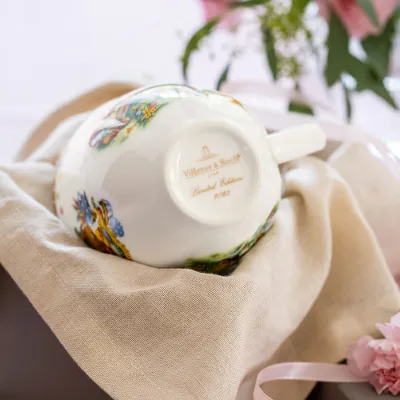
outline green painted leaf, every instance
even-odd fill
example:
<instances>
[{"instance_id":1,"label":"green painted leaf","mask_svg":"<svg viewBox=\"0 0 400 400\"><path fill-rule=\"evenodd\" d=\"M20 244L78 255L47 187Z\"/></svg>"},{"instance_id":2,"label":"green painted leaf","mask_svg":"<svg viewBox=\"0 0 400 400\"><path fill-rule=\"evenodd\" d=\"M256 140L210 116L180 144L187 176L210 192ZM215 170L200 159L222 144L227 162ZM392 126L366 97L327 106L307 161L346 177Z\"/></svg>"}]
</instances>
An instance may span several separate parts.
<instances>
[{"instance_id":1,"label":"green painted leaf","mask_svg":"<svg viewBox=\"0 0 400 400\"><path fill-rule=\"evenodd\" d=\"M343 24L334 12L331 12L329 24L329 32L327 41L328 55L325 71L325 77L329 87L333 86L339 79L344 69L344 64L349 53L348 49L349 45L349 36Z\"/></svg>"},{"instance_id":2,"label":"green painted leaf","mask_svg":"<svg viewBox=\"0 0 400 400\"><path fill-rule=\"evenodd\" d=\"M211 34L214 28L221 19L218 17L210 20L197 31L193 34L186 47L184 51L183 55L181 59L182 65L182 72L185 82L187 82L187 70L189 63L190 58L193 52L197 50L202 39Z\"/></svg>"},{"instance_id":3,"label":"green painted leaf","mask_svg":"<svg viewBox=\"0 0 400 400\"><path fill-rule=\"evenodd\" d=\"M380 25L378 17L372 0L357 0L358 5L359 5L370 20L377 28L380 28ZM388 1L386 0L379 0L382 1Z\"/></svg>"},{"instance_id":4,"label":"green painted leaf","mask_svg":"<svg viewBox=\"0 0 400 400\"><path fill-rule=\"evenodd\" d=\"M314 115L314 112L312 108L306 104L297 103L293 102L290 102L288 108L289 111L298 113L310 115Z\"/></svg>"},{"instance_id":5,"label":"green painted leaf","mask_svg":"<svg viewBox=\"0 0 400 400\"><path fill-rule=\"evenodd\" d=\"M351 55L347 59L346 66L346 70L349 74L353 76L357 83L357 91L368 90L373 91L376 95L380 97L384 100L395 109L399 109L395 101L391 95L387 90L384 85L383 81L368 64L362 61Z\"/></svg>"},{"instance_id":6,"label":"green painted leaf","mask_svg":"<svg viewBox=\"0 0 400 400\"><path fill-rule=\"evenodd\" d=\"M275 49L275 40L272 34L267 28L263 28L262 33L264 45L265 52L267 59L268 64L272 74L274 80L276 81L278 78L278 66L277 55Z\"/></svg>"},{"instance_id":7,"label":"green painted leaf","mask_svg":"<svg viewBox=\"0 0 400 400\"><path fill-rule=\"evenodd\" d=\"M362 41L362 45L367 55L368 62L374 69L379 76L383 79L388 73L389 63L393 42L394 35L396 31L396 18L393 16L387 23L382 31L379 35L373 36L369 36Z\"/></svg>"},{"instance_id":8,"label":"green painted leaf","mask_svg":"<svg viewBox=\"0 0 400 400\"><path fill-rule=\"evenodd\" d=\"M240 8L248 8L253 7L258 5L262 5L268 2L270 0L244 0L242 1L236 1L232 3L231 3L230 7L231 9Z\"/></svg>"},{"instance_id":9,"label":"green painted leaf","mask_svg":"<svg viewBox=\"0 0 400 400\"><path fill-rule=\"evenodd\" d=\"M232 62L232 59L230 59L225 67L222 72L219 78L216 86L216 90L220 90L220 89L222 85L228 78L228 77Z\"/></svg>"}]
</instances>

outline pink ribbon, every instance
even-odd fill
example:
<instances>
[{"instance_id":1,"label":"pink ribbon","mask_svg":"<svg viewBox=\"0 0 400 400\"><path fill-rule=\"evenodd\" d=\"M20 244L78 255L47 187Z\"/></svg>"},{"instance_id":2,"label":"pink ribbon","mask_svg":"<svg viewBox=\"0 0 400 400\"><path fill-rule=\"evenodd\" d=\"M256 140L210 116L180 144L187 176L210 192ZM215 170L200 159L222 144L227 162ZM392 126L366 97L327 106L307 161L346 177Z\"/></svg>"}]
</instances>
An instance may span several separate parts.
<instances>
[{"instance_id":1,"label":"pink ribbon","mask_svg":"<svg viewBox=\"0 0 400 400\"><path fill-rule=\"evenodd\" d=\"M355 383L368 381L368 379L354 375L350 370L347 365L341 365L321 363L293 362L276 364L264 368L258 375L254 391L254 400L274 400L264 393L260 386L264 383L279 380L290 380L313 381L345 383Z\"/></svg>"}]
</instances>

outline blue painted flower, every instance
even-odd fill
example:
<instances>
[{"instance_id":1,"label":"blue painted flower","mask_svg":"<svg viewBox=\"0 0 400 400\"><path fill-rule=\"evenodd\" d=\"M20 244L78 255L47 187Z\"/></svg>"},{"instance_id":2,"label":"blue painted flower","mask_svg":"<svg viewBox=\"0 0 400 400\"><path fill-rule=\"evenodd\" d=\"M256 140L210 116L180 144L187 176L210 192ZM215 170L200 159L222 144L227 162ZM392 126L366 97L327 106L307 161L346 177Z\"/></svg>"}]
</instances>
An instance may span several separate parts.
<instances>
[{"instance_id":1,"label":"blue painted flower","mask_svg":"<svg viewBox=\"0 0 400 400\"><path fill-rule=\"evenodd\" d=\"M113 216L113 212L111 204L109 201L103 199L101 201L104 205L106 207L108 215L108 226L117 237L123 237L124 235L124 230L122 224Z\"/></svg>"},{"instance_id":2,"label":"blue painted flower","mask_svg":"<svg viewBox=\"0 0 400 400\"><path fill-rule=\"evenodd\" d=\"M91 224L92 220L92 212L91 212L89 203L85 191L83 194L79 192L77 194L77 199L79 206L79 207L82 212L84 216L85 222L87 224Z\"/></svg>"},{"instance_id":3,"label":"blue painted flower","mask_svg":"<svg viewBox=\"0 0 400 400\"><path fill-rule=\"evenodd\" d=\"M138 110L136 113L136 117L138 117L138 118L142 116L142 110Z\"/></svg>"},{"instance_id":4,"label":"blue painted flower","mask_svg":"<svg viewBox=\"0 0 400 400\"><path fill-rule=\"evenodd\" d=\"M123 237L124 235L124 230L121 223L115 218L113 217L111 218L109 218L108 224L110 228L117 237Z\"/></svg>"}]
</instances>

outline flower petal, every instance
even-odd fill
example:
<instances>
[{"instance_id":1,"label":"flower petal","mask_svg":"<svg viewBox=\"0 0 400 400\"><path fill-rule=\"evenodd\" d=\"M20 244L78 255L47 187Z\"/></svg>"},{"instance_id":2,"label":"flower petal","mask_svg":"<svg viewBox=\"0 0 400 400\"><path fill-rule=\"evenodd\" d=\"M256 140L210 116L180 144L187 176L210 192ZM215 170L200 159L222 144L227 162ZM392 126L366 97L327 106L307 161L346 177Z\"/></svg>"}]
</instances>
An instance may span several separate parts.
<instances>
[{"instance_id":1,"label":"flower petal","mask_svg":"<svg viewBox=\"0 0 400 400\"><path fill-rule=\"evenodd\" d=\"M388 358L383 355L377 355L374 360L372 364L372 369L376 370L381 369L390 369L395 367L396 365L395 359L394 361L392 358L392 360Z\"/></svg>"},{"instance_id":2,"label":"flower petal","mask_svg":"<svg viewBox=\"0 0 400 400\"><path fill-rule=\"evenodd\" d=\"M377 323L376 326L377 328L382 334L386 339L392 340L392 329L391 325L386 323L386 324Z\"/></svg>"},{"instance_id":3,"label":"flower petal","mask_svg":"<svg viewBox=\"0 0 400 400\"><path fill-rule=\"evenodd\" d=\"M355 375L362 377L368 377L371 373L371 366L374 360L375 351L367 345L374 339L368 336L364 336L359 339L349 347L348 357L347 360L349 368Z\"/></svg>"},{"instance_id":4,"label":"flower petal","mask_svg":"<svg viewBox=\"0 0 400 400\"><path fill-rule=\"evenodd\" d=\"M240 10L237 10L229 12L229 5L235 0L199 0L202 6L205 19L208 21L225 13L227 13L220 23L221 27L228 29L232 28L240 22L241 18L241 14Z\"/></svg>"},{"instance_id":5,"label":"flower petal","mask_svg":"<svg viewBox=\"0 0 400 400\"><path fill-rule=\"evenodd\" d=\"M374 374L370 377L369 382L375 389L378 395L381 395L386 388L384 384L383 385L375 374Z\"/></svg>"},{"instance_id":6,"label":"flower petal","mask_svg":"<svg viewBox=\"0 0 400 400\"><path fill-rule=\"evenodd\" d=\"M329 8L331 8L338 16L345 26L349 34L354 37L362 38L370 34L374 34L378 33L378 30L355 0L317 0L320 8L320 12L322 17L327 19L329 15ZM375 9L379 20L380 24L384 25L389 17L393 14L398 4L396 0L373 0Z\"/></svg>"},{"instance_id":7,"label":"flower petal","mask_svg":"<svg viewBox=\"0 0 400 400\"><path fill-rule=\"evenodd\" d=\"M400 327L400 313L398 313L392 317L390 321L390 325L397 326L395 327Z\"/></svg>"}]
</instances>

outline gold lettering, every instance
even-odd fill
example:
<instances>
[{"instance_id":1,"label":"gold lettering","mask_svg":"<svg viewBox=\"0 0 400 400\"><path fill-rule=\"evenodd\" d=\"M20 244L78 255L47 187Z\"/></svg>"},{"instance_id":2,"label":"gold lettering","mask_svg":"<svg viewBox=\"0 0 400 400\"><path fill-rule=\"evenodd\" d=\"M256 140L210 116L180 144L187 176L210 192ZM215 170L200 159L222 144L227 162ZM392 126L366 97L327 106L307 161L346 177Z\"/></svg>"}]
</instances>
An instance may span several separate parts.
<instances>
[{"instance_id":1,"label":"gold lettering","mask_svg":"<svg viewBox=\"0 0 400 400\"><path fill-rule=\"evenodd\" d=\"M240 163L241 155L242 154L238 153L227 159L221 158L220 160L206 166L198 168L190 168L183 171L185 177L189 179L204 174L217 173L217 170L224 167L235 164Z\"/></svg>"},{"instance_id":2,"label":"gold lettering","mask_svg":"<svg viewBox=\"0 0 400 400\"><path fill-rule=\"evenodd\" d=\"M199 168L194 168L188 169L183 171L184 175L188 178L192 178L202 174L208 173L212 170L212 166L207 166Z\"/></svg>"},{"instance_id":3,"label":"gold lettering","mask_svg":"<svg viewBox=\"0 0 400 400\"><path fill-rule=\"evenodd\" d=\"M203 188L202 188L198 186L194 188L193 187L191 191L192 193L192 197L194 197L202 194L203 193L211 191L216 189L217 182L214 182L214 184L209 184L207 187Z\"/></svg>"},{"instance_id":4,"label":"gold lettering","mask_svg":"<svg viewBox=\"0 0 400 400\"><path fill-rule=\"evenodd\" d=\"M243 177L229 177L227 178L225 177L220 179L220 186L223 187L237 182L243 180Z\"/></svg>"},{"instance_id":5,"label":"gold lettering","mask_svg":"<svg viewBox=\"0 0 400 400\"><path fill-rule=\"evenodd\" d=\"M217 193L214 194L214 200L219 199L223 197L227 196L231 193L230 192L229 190L224 190L224 191Z\"/></svg>"},{"instance_id":6,"label":"gold lettering","mask_svg":"<svg viewBox=\"0 0 400 400\"><path fill-rule=\"evenodd\" d=\"M211 171L210 173L209 171L208 177L210 178L215 175L217 175L220 173L217 171Z\"/></svg>"}]
</instances>

